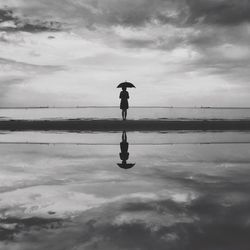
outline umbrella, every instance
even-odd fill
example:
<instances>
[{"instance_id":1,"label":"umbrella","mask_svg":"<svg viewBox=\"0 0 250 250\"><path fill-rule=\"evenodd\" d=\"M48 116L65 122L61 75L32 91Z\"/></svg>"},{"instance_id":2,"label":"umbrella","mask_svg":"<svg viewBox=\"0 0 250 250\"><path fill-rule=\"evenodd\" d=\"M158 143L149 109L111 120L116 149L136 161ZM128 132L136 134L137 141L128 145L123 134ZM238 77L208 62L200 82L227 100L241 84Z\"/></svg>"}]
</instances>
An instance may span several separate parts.
<instances>
[{"instance_id":1,"label":"umbrella","mask_svg":"<svg viewBox=\"0 0 250 250\"><path fill-rule=\"evenodd\" d=\"M129 164L125 163L120 163L116 164L121 168L124 169L129 169L135 166L135 164L131 164L127 163Z\"/></svg>"},{"instance_id":2,"label":"umbrella","mask_svg":"<svg viewBox=\"0 0 250 250\"><path fill-rule=\"evenodd\" d=\"M135 88L135 86L131 83L126 81L121 83L116 87L119 88L125 87L128 88Z\"/></svg>"}]
</instances>

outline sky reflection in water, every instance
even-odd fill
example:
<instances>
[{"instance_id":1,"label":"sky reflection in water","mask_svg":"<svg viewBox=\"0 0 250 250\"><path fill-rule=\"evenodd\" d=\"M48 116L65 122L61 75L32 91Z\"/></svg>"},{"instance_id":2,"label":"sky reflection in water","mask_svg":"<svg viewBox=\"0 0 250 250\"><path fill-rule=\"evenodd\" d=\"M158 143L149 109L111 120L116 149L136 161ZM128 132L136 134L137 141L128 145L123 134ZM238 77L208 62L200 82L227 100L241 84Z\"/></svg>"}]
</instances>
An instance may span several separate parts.
<instances>
[{"instance_id":1,"label":"sky reflection in water","mask_svg":"<svg viewBox=\"0 0 250 250\"><path fill-rule=\"evenodd\" d=\"M250 220L249 214L250 204L249 192L250 188L250 144L211 144L135 145L131 143L128 148L129 156L128 161L137 165L128 170L119 168L117 164L121 162L120 155L120 146L121 134L119 138L116 145L0 145L1 156L0 161L0 249L33 249L109 249L193 249L245 249L249 246ZM128 133L128 142L132 141L133 133ZM150 136L143 133L144 137Z\"/></svg>"}]
</instances>

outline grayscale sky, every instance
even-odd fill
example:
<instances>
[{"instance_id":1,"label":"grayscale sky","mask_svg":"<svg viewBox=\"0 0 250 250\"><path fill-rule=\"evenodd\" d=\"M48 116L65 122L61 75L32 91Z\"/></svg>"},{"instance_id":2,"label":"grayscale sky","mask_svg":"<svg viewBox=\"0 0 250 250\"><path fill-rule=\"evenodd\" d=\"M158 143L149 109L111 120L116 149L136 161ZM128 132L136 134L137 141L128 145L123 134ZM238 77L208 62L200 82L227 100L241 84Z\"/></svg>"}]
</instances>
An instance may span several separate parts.
<instances>
[{"instance_id":1,"label":"grayscale sky","mask_svg":"<svg viewBox=\"0 0 250 250\"><path fill-rule=\"evenodd\" d=\"M204 106L250 106L249 66L250 62L250 0L60 0L0 0L0 106L48 106L105 105L119 105L117 86L119 82L126 80L132 81L138 88L130 91L131 105Z\"/></svg>"}]
</instances>

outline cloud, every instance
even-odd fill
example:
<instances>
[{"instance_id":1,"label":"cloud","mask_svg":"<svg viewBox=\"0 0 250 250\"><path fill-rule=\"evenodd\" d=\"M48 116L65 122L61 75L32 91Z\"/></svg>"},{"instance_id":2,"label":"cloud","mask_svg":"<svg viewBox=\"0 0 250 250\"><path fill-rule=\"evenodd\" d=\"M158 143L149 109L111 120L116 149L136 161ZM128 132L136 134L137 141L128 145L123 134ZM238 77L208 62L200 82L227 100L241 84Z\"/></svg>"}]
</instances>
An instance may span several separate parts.
<instances>
[{"instance_id":1,"label":"cloud","mask_svg":"<svg viewBox=\"0 0 250 250\"><path fill-rule=\"evenodd\" d=\"M53 65L38 65L5 58L0 58L0 66L2 70L0 77L0 104L4 106L11 101L9 97L14 90L14 93L17 89L22 88L25 84L33 79L39 75L40 76L49 74L59 71L63 69L63 67L58 65L59 66ZM20 91L21 96L24 96L23 91ZM15 99L21 98L18 95Z\"/></svg>"},{"instance_id":2,"label":"cloud","mask_svg":"<svg viewBox=\"0 0 250 250\"><path fill-rule=\"evenodd\" d=\"M32 249L36 246L36 249L44 249L45 245L51 249L56 250L64 246L68 249L131 249L133 250L138 249L157 249L162 250L167 248L173 250L183 248L190 250L198 250L205 246L209 249L219 248L225 250L232 250L238 247L243 248L249 244L249 228L246 222L250 204L249 201L239 204L233 204L229 206L224 206L220 199L223 193L218 193L218 189L216 194L208 192L193 201L189 204L178 204L169 200L141 202L139 201L130 201L130 203L113 203L103 207L86 211L81 215L75 218L69 223L65 221L62 225L52 230L41 230L42 226L38 224L36 228L29 228L28 233L19 233L18 238L18 244L27 250ZM124 220L117 221L122 215ZM124 214L125 210L130 213Z\"/></svg>"},{"instance_id":3,"label":"cloud","mask_svg":"<svg viewBox=\"0 0 250 250\"><path fill-rule=\"evenodd\" d=\"M188 23L192 24L195 23L201 23L213 25L224 25L228 26L237 25L250 21L249 10L250 12L250 1L248 0L241 1L233 0L186 0L189 10L189 14Z\"/></svg>"},{"instance_id":4,"label":"cloud","mask_svg":"<svg viewBox=\"0 0 250 250\"><path fill-rule=\"evenodd\" d=\"M3 98L7 96L8 93L11 89L12 88L16 87L14 86L22 82L24 80L21 78L17 78L13 77L15 78L9 78L1 80L0 81L0 99L1 97L0 103L4 103Z\"/></svg>"},{"instance_id":5,"label":"cloud","mask_svg":"<svg viewBox=\"0 0 250 250\"><path fill-rule=\"evenodd\" d=\"M19 1L11 1L5 4L12 8L19 9L18 12L28 16L53 17L61 20L65 18L67 22L78 21L86 27L118 25L136 27L144 26L149 23L168 24L172 24L176 26L183 25L190 25L200 23L215 25L236 25L250 21L249 15L250 5L250 0L239 1L235 0L188 0L184 1L180 0L175 1L167 0L157 0L153 1L147 0L137 0L133 1L125 0L89 0L85 1L73 0L58 0L53 2L46 0L37 1L25 0ZM7 21L11 18L11 12L1 13Z\"/></svg>"},{"instance_id":6,"label":"cloud","mask_svg":"<svg viewBox=\"0 0 250 250\"><path fill-rule=\"evenodd\" d=\"M13 17L13 12L11 10L5 9L0 9L0 21L3 22L8 21L12 21L16 19Z\"/></svg>"},{"instance_id":7,"label":"cloud","mask_svg":"<svg viewBox=\"0 0 250 250\"><path fill-rule=\"evenodd\" d=\"M21 31L33 33L37 32L54 31L52 32L59 31L61 27L61 25L59 22L51 21L33 20L26 18L22 18L15 16L12 10L8 9L0 9L0 31L14 32Z\"/></svg>"},{"instance_id":8,"label":"cloud","mask_svg":"<svg viewBox=\"0 0 250 250\"><path fill-rule=\"evenodd\" d=\"M39 65L23 62L10 59L2 58L0 56L0 65L3 66L7 67L8 66L12 68L13 69L23 71L21 70L30 71L35 71L33 70L40 71L44 71L46 72L51 71L62 70L63 68L62 66L46 65Z\"/></svg>"},{"instance_id":9,"label":"cloud","mask_svg":"<svg viewBox=\"0 0 250 250\"><path fill-rule=\"evenodd\" d=\"M52 2L47 0L35 1L29 1L13 1L9 3L8 7L19 8L23 14L33 16L54 16L61 19L67 19L68 22L75 20L81 21L82 24L89 27L97 25L106 26L114 25L133 26L142 26L149 22L158 22L163 23L175 21L176 18L179 19L183 16L178 13L182 11L183 2L179 1L172 1L158 0L154 1L146 0L137 0L132 2L128 0L101 0L103 1L95 0L82 1L76 0L71 1L67 0L59 0Z\"/></svg>"},{"instance_id":10,"label":"cloud","mask_svg":"<svg viewBox=\"0 0 250 250\"><path fill-rule=\"evenodd\" d=\"M26 231L31 231L35 229L39 229L39 230L59 227L62 222L62 220L57 218L42 218L36 217L24 218L22 219L13 217L9 217L7 218L1 218L0 221L0 241L4 241L4 242L13 240L15 236L21 232Z\"/></svg>"}]
</instances>

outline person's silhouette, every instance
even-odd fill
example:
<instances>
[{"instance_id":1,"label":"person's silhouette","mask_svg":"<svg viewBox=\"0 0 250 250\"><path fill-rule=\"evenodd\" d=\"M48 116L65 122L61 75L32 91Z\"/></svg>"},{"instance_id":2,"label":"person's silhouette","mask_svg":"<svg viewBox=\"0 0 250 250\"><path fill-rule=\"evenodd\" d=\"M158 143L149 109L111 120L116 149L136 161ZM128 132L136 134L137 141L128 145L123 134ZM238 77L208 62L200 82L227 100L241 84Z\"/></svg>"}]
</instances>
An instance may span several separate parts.
<instances>
[{"instance_id":1,"label":"person's silhouette","mask_svg":"<svg viewBox=\"0 0 250 250\"><path fill-rule=\"evenodd\" d=\"M122 91L120 93L120 97L121 101L120 104L120 108L122 111L122 116L123 120L126 120L127 116L127 110L129 107L128 101L129 97L129 94L126 89L127 89L126 87L122 87Z\"/></svg>"},{"instance_id":2,"label":"person's silhouette","mask_svg":"<svg viewBox=\"0 0 250 250\"><path fill-rule=\"evenodd\" d=\"M123 131L122 136L122 142L120 143L120 147L121 151L119 155L122 162L123 163L118 163L117 165L122 168L124 169L128 169L133 167L135 164L126 163L129 158L129 151L128 153L129 143L127 142L127 138L126 131Z\"/></svg>"},{"instance_id":3,"label":"person's silhouette","mask_svg":"<svg viewBox=\"0 0 250 250\"><path fill-rule=\"evenodd\" d=\"M120 154L120 158L122 161L122 163L126 164L126 162L129 158L128 147L129 147L129 143L127 142L127 138L126 131L123 131L122 138L122 142L120 144L121 153Z\"/></svg>"}]
</instances>

